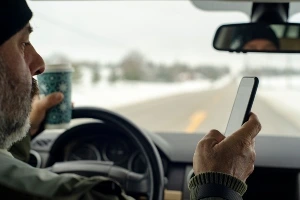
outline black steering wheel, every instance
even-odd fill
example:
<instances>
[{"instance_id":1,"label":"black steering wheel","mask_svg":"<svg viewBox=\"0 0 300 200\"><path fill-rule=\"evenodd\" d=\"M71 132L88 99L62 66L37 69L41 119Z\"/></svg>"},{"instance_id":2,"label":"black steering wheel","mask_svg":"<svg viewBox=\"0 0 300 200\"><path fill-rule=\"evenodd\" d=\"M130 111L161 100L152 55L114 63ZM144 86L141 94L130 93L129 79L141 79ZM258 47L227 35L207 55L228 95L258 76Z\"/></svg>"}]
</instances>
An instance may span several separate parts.
<instances>
[{"instance_id":1,"label":"black steering wheel","mask_svg":"<svg viewBox=\"0 0 300 200\"><path fill-rule=\"evenodd\" d=\"M73 109L72 117L73 119L84 118L91 118L99 120L106 124L118 129L134 142L142 154L148 167L146 174L139 174L118 166L114 166L113 163L97 161L70 161L54 163L49 169L54 172L59 174L62 173L75 173L80 175L93 176L99 175L109 177L119 182L127 193L132 193L145 195L152 200L163 200L164 196L164 175L162 162L157 149L151 139L142 131L132 123L130 121L119 115L110 111L103 109L91 107L82 107ZM50 158L58 154L62 154L62 145L65 141L66 137L71 135L77 131L76 126L67 130L57 138L52 147L50 153Z\"/></svg>"}]
</instances>

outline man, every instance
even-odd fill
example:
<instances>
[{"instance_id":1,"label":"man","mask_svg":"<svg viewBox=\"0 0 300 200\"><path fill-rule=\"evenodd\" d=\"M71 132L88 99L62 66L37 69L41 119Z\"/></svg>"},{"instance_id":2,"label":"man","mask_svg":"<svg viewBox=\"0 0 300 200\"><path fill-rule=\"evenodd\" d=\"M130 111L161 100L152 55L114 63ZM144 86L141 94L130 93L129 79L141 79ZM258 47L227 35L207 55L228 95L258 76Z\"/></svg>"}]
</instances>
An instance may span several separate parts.
<instances>
[{"instance_id":1,"label":"man","mask_svg":"<svg viewBox=\"0 0 300 200\"><path fill-rule=\"evenodd\" d=\"M30 118L32 126L31 131L37 130L41 124L43 116L39 117L30 117L31 102L37 91L37 85L32 77L44 71L44 61L35 50L29 40L31 29L29 24L32 14L25 0L0 0L0 24L2 29L0 33L0 148L0 192L1 196L9 195L10 199L81 199L105 199L109 200L116 199L130 199L116 182L107 178L99 177L86 178L74 175L57 175L46 170L33 168L23 162L16 159L7 150L16 142L26 136L30 128ZM207 134L198 144L193 159L195 175L190 184L191 194L191 199L204 199L212 197L216 199L240 199L246 189L245 181L252 171L255 157L254 148L254 139L260 130L260 124L256 116L252 114L249 121L245 123L241 129L226 138L219 132L214 130ZM40 102L34 106L32 112L45 114L47 106L39 107L44 104Z\"/></svg>"},{"instance_id":2,"label":"man","mask_svg":"<svg viewBox=\"0 0 300 200\"><path fill-rule=\"evenodd\" d=\"M252 51L275 51L279 49L273 42L267 39L257 38L258 39L253 39L249 41L243 46L243 50Z\"/></svg>"},{"instance_id":3,"label":"man","mask_svg":"<svg viewBox=\"0 0 300 200\"><path fill-rule=\"evenodd\" d=\"M272 28L266 25L262 24L255 24L255 25L242 30L241 32L233 44L235 45L238 44L238 48L242 50L255 51L275 51L280 49L280 43L275 33L272 29Z\"/></svg>"}]
</instances>

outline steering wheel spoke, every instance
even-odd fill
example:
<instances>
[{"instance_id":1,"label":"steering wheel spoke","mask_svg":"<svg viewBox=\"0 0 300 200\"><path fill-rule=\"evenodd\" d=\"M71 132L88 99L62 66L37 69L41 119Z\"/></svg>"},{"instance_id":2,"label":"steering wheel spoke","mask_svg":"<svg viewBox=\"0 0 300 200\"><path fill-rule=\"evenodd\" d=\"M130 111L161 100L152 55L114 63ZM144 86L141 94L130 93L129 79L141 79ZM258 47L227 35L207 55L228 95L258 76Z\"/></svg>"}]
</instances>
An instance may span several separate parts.
<instances>
[{"instance_id":1,"label":"steering wheel spoke","mask_svg":"<svg viewBox=\"0 0 300 200\"><path fill-rule=\"evenodd\" d=\"M123 188L126 192L130 194L134 194L149 195L148 189L150 186L151 182L149 178L149 173L144 174L140 174L133 172L121 167L114 166L112 162L92 161L70 161L66 162L60 162L56 163L48 169L51 171L58 174L71 173L77 174L83 176L89 177L96 176L103 176L108 177L118 182Z\"/></svg>"}]
</instances>

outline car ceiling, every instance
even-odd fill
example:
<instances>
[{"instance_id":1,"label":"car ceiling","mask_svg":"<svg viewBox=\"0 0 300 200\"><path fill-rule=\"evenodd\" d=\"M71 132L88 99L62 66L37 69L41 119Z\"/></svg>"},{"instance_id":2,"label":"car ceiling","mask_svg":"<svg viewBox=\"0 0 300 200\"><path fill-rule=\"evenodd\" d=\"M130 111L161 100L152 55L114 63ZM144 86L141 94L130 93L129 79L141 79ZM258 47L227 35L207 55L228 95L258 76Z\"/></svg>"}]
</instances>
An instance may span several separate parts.
<instances>
[{"instance_id":1,"label":"car ceiling","mask_svg":"<svg viewBox=\"0 0 300 200\"><path fill-rule=\"evenodd\" d=\"M195 0L191 0L194 5L198 8L202 10L209 11L233 11L242 12L249 16L250 19L252 8L252 3L255 2L274 3L278 3L291 2L290 4L289 15L290 17L300 12L300 0L256 0L252 1L242 0L233 0L229 1L225 0L211 1Z\"/></svg>"},{"instance_id":2,"label":"car ceiling","mask_svg":"<svg viewBox=\"0 0 300 200\"><path fill-rule=\"evenodd\" d=\"M285 3L291 2L290 6L289 15L290 17L295 14L300 12L300 0L251 0L253 1L245 0L213 0L190 0L195 6L196 7L202 10L209 11L233 11L242 12L249 16L249 18L250 18L252 6L250 5L254 2L275 3L282 3L287 2ZM30 0L33 1L83 1L106 1L104 0Z\"/></svg>"}]
</instances>

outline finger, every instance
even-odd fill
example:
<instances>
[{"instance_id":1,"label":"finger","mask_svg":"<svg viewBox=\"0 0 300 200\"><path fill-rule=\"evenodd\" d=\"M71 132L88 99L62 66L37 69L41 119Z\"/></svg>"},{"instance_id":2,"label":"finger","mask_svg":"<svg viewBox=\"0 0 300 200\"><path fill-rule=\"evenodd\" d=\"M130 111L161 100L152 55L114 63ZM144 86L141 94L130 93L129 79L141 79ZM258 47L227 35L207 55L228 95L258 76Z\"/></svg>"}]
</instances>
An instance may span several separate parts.
<instances>
[{"instance_id":1,"label":"finger","mask_svg":"<svg viewBox=\"0 0 300 200\"><path fill-rule=\"evenodd\" d=\"M212 130L204 136L198 143L195 151L194 156L198 156L203 150L204 149L206 149L211 150L214 146L218 144L223 140L225 139L225 136L220 133L220 132L216 130Z\"/></svg>"},{"instance_id":2,"label":"finger","mask_svg":"<svg viewBox=\"0 0 300 200\"><path fill-rule=\"evenodd\" d=\"M39 103L39 107L44 109L47 110L59 104L63 99L64 98L63 93L57 92L50 94L45 97L46 98L41 99Z\"/></svg>"},{"instance_id":3,"label":"finger","mask_svg":"<svg viewBox=\"0 0 300 200\"><path fill-rule=\"evenodd\" d=\"M221 141L225 139L225 136L222 134L217 130L212 130L204 136L200 141L198 144L198 145L201 149L202 146L210 147L210 148L215 146L215 145L220 143Z\"/></svg>"},{"instance_id":4,"label":"finger","mask_svg":"<svg viewBox=\"0 0 300 200\"><path fill-rule=\"evenodd\" d=\"M32 103L36 103L40 98L39 95L35 95L32 100Z\"/></svg>"},{"instance_id":5,"label":"finger","mask_svg":"<svg viewBox=\"0 0 300 200\"><path fill-rule=\"evenodd\" d=\"M245 183L248 177L254 172L255 166L256 165L252 164L250 169L249 170L247 174L247 177L243 180L241 180Z\"/></svg>"},{"instance_id":6,"label":"finger","mask_svg":"<svg viewBox=\"0 0 300 200\"><path fill-rule=\"evenodd\" d=\"M243 139L251 140L255 138L260 131L261 129L261 125L259 121L257 116L253 113L251 113L251 114L248 121L244 123L242 127L237 131L228 137L233 137Z\"/></svg>"},{"instance_id":7,"label":"finger","mask_svg":"<svg viewBox=\"0 0 300 200\"><path fill-rule=\"evenodd\" d=\"M212 130L202 138L205 139L212 139L218 142L219 144L222 140L226 139L224 138L226 137L217 130L213 130L215 129Z\"/></svg>"},{"instance_id":8,"label":"finger","mask_svg":"<svg viewBox=\"0 0 300 200\"><path fill-rule=\"evenodd\" d=\"M255 148L255 137L252 141L252 144L254 150Z\"/></svg>"}]
</instances>

